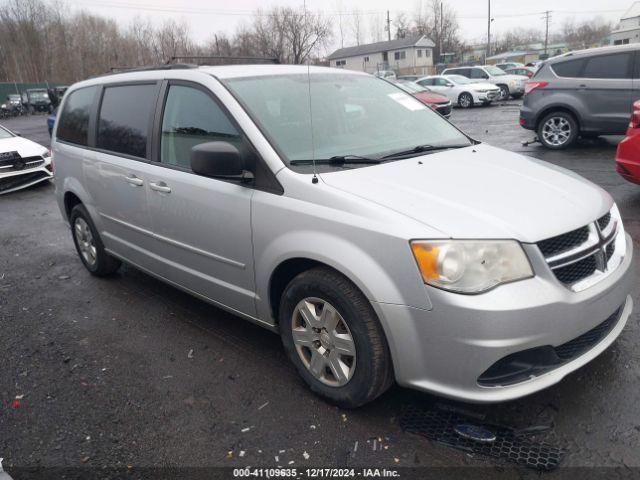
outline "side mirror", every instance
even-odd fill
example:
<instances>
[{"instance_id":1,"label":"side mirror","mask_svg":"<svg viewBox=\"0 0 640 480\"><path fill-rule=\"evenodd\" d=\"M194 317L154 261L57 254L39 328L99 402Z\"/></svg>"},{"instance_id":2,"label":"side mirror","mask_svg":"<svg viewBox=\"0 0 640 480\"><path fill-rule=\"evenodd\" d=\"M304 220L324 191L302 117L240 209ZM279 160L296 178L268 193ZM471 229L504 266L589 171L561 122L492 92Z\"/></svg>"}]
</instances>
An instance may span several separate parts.
<instances>
[{"instance_id":1,"label":"side mirror","mask_svg":"<svg viewBox=\"0 0 640 480\"><path fill-rule=\"evenodd\" d=\"M199 144L191 148L190 162L192 171L196 174L209 177L245 181L253 179L250 173L245 171L245 162L237 148L228 142L218 141Z\"/></svg>"}]
</instances>

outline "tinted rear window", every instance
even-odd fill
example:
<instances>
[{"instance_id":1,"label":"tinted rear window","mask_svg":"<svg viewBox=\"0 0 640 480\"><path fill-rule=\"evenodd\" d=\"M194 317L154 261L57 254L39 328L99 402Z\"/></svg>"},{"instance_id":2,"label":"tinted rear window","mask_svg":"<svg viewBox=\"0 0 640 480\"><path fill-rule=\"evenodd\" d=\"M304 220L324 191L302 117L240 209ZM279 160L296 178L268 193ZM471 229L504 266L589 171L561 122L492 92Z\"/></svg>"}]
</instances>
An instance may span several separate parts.
<instances>
[{"instance_id":1,"label":"tinted rear window","mask_svg":"<svg viewBox=\"0 0 640 480\"><path fill-rule=\"evenodd\" d=\"M69 95L65 102L63 110L58 121L57 131L56 135L58 139L72 143L84 146L88 145L88 129L91 109L98 86L77 89Z\"/></svg>"},{"instance_id":2,"label":"tinted rear window","mask_svg":"<svg viewBox=\"0 0 640 480\"><path fill-rule=\"evenodd\" d=\"M155 106L157 88L155 84L147 84L143 85L134 85L107 87L104 92L99 116L98 127L97 147L115 152L142 158L146 158L147 152L147 138L151 116Z\"/></svg>"},{"instance_id":3,"label":"tinted rear window","mask_svg":"<svg viewBox=\"0 0 640 480\"><path fill-rule=\"evenodd\" d=\"M581 76L585 61L582 59L573 59L553 64L552 67L553 71L560 77L571 77L576 78Z\"/></svg>"},{"instance_id":4,"label":"tinted rear window","mask_svg":"<svg viewBox=\"0 0 640 480\"><path fill-rule=\"evenodd\" d=\"M631 78L631 72L630 68L633 56L634 55L630 52L607 55L603 55L591 57L587 59L585 68L582 76L586 78L619 79Z\"/></svg>"}]
</instances>

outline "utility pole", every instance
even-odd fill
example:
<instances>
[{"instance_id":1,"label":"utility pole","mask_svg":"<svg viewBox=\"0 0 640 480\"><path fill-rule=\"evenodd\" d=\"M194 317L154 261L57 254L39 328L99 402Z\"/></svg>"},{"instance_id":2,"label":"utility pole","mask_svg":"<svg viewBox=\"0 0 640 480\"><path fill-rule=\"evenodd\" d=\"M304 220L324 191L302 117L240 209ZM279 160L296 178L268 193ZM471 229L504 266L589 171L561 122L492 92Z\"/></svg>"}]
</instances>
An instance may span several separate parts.
<instances>
[{"instance_id":1,"label":"utility pole","mask_svg":"<svg viewBox=\"0 0 640 480\"><path fill-rule=\"evenodd\" d=\"M549 27L550 17L551 11L545 11L545 22L546 26L545 30L545 34L544 51L545 55L547 55L548 45Z\"/></svg>"},{"instance_id":2,"label":"utility pole","mask_svg":"<svg viewBox=\"0 0 640 480\"><path fill-rule=\"evenodd\" d=\"M441 1L440 6L440 19L439 40L439 59L440 63L442 63L443 55L443 1Z\"/></svg>"},{"instance_id":3,"label":"utility pole","mask_svg":"<svg viewBox=\"0 0 640 480\"><path fill-rule=\"evenodd\" d=\"M487 29L487 46L485 62L486 64L486 58L490 57L491 55L491 4L491 0L488 0L488 8Z\"/></svg>"},{"instance_id":4,"label":"utility pole","mask_svg":"<svg viewBox=\"0 0 640 480\"><path fill-rule=\"evenodd\" d=\"M390 13L388 9L387 11L387 16L386 20L388 36L388 41L391 41L391 37L390 20Z\"/></svg>"}]
</instances>

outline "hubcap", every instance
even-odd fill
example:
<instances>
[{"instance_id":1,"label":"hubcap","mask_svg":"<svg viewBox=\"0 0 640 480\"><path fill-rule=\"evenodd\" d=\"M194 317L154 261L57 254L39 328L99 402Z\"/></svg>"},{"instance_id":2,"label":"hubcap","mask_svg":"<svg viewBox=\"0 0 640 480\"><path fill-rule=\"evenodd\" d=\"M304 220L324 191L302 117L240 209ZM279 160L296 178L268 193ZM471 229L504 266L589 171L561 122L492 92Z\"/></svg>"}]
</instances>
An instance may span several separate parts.
<instances>
[{"instance_id":1,"label":"hubcap","mask_svg":"<svg viewBox=\"0 0 640 480\"><path fill-rule=\"evenodd\" d=\"M508 98L508 91L506 87L500 87L500 99L503 100L507 100Z\"/></svg>"},{"instance_id":2,"label":"hubcap","mask_svg":"<svg viewBox=\"0 0 640 480\"><path fill-rule=\"evenodd\" d=\"M308 297L299 302L293 312L292 331L295 348L303 364L314 377L325 384L334 387L340 387L348 383L354 374L356 363L356 353L355 344L349 328L342 316L332 305L321 299L313 297Z\"/></svg>"},{"instance_id":3,"label":"hubcap","mask_svg":"<svg viewBox=\"0 0 640 480\"><path fill-rule=\"evenodd\" d=\"M460 101L461 106L465 108L469 107L470 105L470 99L468 95L462 95Z\"/></svg>"},{"instance_id":4,"label":"hubcap","mask_svg":"<svg viewBox=\"0 0 640 480\"><path fill-rule=\"evenodd\" d=\"M569 140L571 133L571 126L568 120L562 117L552 117L545 122L542 129L542 135L544 140L549 144L555 146L559 146L564 144Z\"/></svg>"},{"instance_id":5,"label":"hubcap","mask_svg":"<svg viewBox=\"0 0 640 480\"><path fill-rule=\"evenodd\" d=\"M80 217L76 219L74 226L74 234L80 253L85 261L90 266L95 265L97 257L97 252L93 236L88 224L84 219Z\"/></svg>"}]
</instances>

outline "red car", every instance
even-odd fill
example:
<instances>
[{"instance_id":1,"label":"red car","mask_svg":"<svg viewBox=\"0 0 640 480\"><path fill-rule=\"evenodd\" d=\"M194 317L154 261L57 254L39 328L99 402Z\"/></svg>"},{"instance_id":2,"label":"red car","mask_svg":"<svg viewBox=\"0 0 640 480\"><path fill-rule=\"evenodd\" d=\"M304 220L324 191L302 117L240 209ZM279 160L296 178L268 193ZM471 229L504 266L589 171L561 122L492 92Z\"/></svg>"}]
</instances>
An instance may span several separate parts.
<instances>
[{"instance_id":1,"label":"red car","mask_svg":"<svg viewBox=\"0 0 640 480\"><path fill-rule=\"evenodd\" d=\"M452 104L448 97L441 95L411 81L405 80L398 80L393 82L400 88L446 118L450 117L452 109Z\"/></svg>"},{"instance_id":2,"label":"red car","mask_svg":"<svg viewBox=\"0 0 640 480\"><path fill-rule=\"evenodd\" d=\"M640 184L640 101L636 101L633 105L633 111L628 129L626 133L626 137L621 141L618 147L616 156L617 168L617 172L625 179L636 184Z\"/></svg>"}]
</instances>

